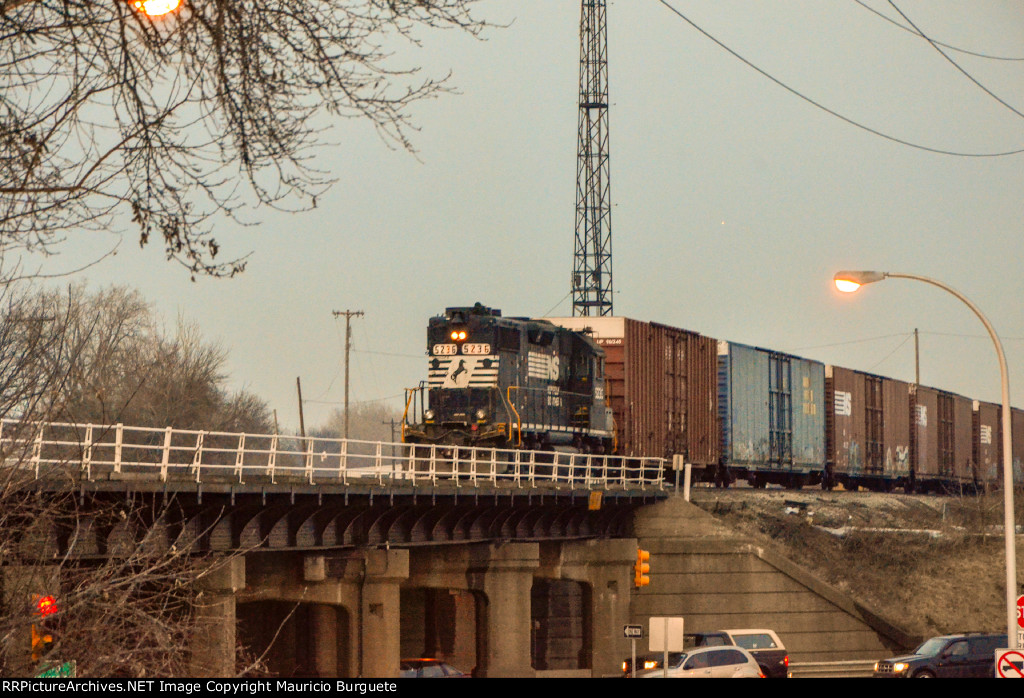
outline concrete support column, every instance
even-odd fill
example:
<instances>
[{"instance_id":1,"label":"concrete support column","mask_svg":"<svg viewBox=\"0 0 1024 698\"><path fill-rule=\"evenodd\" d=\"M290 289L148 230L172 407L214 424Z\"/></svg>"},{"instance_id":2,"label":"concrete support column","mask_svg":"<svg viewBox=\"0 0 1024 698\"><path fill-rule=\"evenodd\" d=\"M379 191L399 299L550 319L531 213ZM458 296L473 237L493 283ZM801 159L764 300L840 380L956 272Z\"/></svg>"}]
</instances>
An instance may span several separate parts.
<instances>
[{"instance_id":1,"label":"concrete support column","mask_svg":"<svg viewBox=\"0 0 1024 698\"><path fill-rule=\"evenodd\" d=\"M310 610L311 633L313 661L317 677L339 677L338 656L339 651L338 622L338 612L336 607L324 604L316 604Z\"/></svg>"},{"instance_id":2,"label":"concrete support column","mask_svg":"<svg viewBox=\"0 0 1024 698\"><path fill-rule=\"evenodd\" d=\"M532 677L536 674L531 664L531 593L534 572L539 565L539 547L536 543L474 545L470 552L467 576L471 590L479 592L477 609L478 675L488 677Z\"/></svg>"},{"instance_id":3,"label":"concrete support column","mask_svg":"<svg viewBox=\"0 0 1024 698\"><path fill-rule=\"evenodd\" d=\"M594 677L621 675L621 661L630 652L630 642L623 637L623 626L630 623L630 610L633 566L637 547L635 539L618 540L544 543L541 547L541 566L537 576L581 582L589 588L589 607L585 612L590 621L587 625L590 632L589 645L591 652L589 664Z\"/></svg>"},{"instance_id":4,"label":"concrete support column","mask_svg":"<svg viewBox=\"0 0 1024 698\"><path fill-rule=\"evenodd\" d=\"M196 582L197 598L196 628L192 644L192 677L231 677L235 675L236 618L236 606L235 593L245 588L245 559L241 556L229 558L219 563L215 569Z\"/></svg>"},{"instance_id":5,"label":"concrete support column","mask_svg":"<svg viewBox=\"0 0 1024 698\"><path fill-rule=\"evenodd\" d=\"M361 676L371 678L397 677L399 673L401 641L400 626L400 583L409 577L408 550L367 550L365 554L365 567L360 590L360 619L357 623L360 629Z\"/></svg>"}]
</instances>

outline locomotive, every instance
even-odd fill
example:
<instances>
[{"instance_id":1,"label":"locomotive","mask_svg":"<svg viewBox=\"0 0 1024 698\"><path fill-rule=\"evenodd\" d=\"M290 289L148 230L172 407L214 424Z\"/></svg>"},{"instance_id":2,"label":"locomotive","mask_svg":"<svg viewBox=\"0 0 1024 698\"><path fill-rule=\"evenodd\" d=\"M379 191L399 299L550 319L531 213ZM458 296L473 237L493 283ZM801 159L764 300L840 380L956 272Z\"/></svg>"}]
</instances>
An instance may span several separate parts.
<instances>
[{"instance_id":1,"label":"locomotive","mask_svg":"<svg viewBox=\"0 0 1024 698\"><path fill-rule=\"evenodd\" d=\"M502 316L500 311L478 303L470 307L449 307L443 315L430 318L427 331L428 379L426 385L410 393L403 425L403 439L406 443L575 452L602 454L614 452L614 417L605 400L605 352L587 333L568 330L544 320ZM419 417L410 418L410 406Z\"/></svg>"}]
</instances>

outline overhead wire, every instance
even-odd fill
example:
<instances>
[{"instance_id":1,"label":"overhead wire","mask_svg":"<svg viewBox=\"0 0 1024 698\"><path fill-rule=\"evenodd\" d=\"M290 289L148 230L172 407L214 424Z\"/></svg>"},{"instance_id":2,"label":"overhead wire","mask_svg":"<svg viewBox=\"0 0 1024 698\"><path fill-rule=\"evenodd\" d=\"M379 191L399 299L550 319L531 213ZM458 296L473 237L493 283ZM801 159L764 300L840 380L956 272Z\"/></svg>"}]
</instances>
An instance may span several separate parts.
<instances>
[{"instance_id":1,"label":"overhead wire","mask_svg":"<svg viewBox=\"0 0 1024 698\"><path fill-rule=\"evenodd\" d=\"M969 80L992 98L1018 116L1024 118L1024 112L1020 111L1002 99L964 69L954 60L934 41L922 31L917 26L910 18L900 10L893 0L889 0L889 4L894 9L939 53L952 65Z\"/></svg>"},{"instance_id":2,"label":"overhead wire","mask_svg":"<svg viewBox=\"0 0 1024 698\"><path fill-rule=\"evenodd\" d=\"M897 333L873 337L850 340L826 344L796 348L791 351L802 351L840 346L863 343L896 337L907 337L912 336L912 333Z\"/></svg>"},{"instance_id":3,"label":"overhead wire","mask_svg":"<svg viewBox=\"0 0 1024 698\"><path fill-rule=\"evenodd\" d=\"M891 351L884 357L867 370L868 372L872 372L879 366L890 358L902 347L912 338L912 334L908 336L901 342Z\"/></svg>"},{"instance_id":4,"label":"overhead wire","mask_svg":"<svg viewBox=\"0 0 1024 698\"><path fill-rule=\"evenodd\" d=\"M1001 61L1024 61L1024 57L1015 57L992 55L955 46L928 37L915 28L908 27L895 20L867 4L862 0L854 0L854 2L870 12L899 28L918 37L929 39L932 43L943 47L955 52L985 59Z\"/></svg>"},{"instance_id":5,"label":"overhead wire","mask_svg":"<svg viewBox=\"0 0 1024 698\"><path fill-rule=\"evenodd\" d=\"M949 150L916 143L888 134L854 120L824 105L778 79L731 48L702 28L666 0L657 0L664 6L708 39L755 71L792 94L832 116L848 124L889 141L913 148L942 155L973 158L985 158L1000 157L1024 153L1024 148L1000 152L972 153Z\"/></svg>"}]
</instances>

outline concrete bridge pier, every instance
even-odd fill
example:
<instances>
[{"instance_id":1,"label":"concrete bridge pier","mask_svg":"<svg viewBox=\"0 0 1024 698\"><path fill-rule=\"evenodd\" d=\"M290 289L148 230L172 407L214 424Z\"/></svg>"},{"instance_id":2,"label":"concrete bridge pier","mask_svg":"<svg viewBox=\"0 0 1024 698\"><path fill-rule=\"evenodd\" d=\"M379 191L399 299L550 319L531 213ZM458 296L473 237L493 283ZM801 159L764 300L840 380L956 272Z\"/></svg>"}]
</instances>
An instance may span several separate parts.
<instances>
[{"instance_id":1,"label":"concrete bridge pier","mask_svg":"<svg viewBox=\"0 0 1024 698\"><path fill-rule=\"evenodd\" d=\"M411 550L410 575L406 585L411 588L445 589L457 592L469 592L475 600L476 675L491 677L523 677L536 675L531 665L531 596L534 574L540 564L539 543L482 543L441 549L434 547ZM468 610L463 607L455 622L467 630Z\"/></svg>"},{"instance_id":2,"label":"concrete bridge pier","mask_svg":"<svg viewBox=\"0 0 1024 698\"><path fill-rule=\"evenodd\" d=\"M197 602L196 626L192 652L192 675L198 677L229 677L235 675L236 613L236 603L235 594L245 588L245 557L230 557L218 563L212 570L197 581L196 586L198 593Z\"/></svg>"}]
</instances>

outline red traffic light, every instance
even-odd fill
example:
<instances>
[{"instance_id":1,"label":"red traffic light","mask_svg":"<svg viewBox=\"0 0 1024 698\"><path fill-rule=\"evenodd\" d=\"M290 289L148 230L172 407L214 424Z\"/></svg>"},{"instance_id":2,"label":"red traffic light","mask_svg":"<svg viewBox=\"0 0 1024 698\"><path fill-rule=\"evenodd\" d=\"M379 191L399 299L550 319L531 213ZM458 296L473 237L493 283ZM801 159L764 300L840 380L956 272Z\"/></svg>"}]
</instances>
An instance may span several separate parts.
<instances>
[{"instance_id":1,"label":"red traffic light","mask_svg":"<svg viewBox=\"0 0 1024 698\"><path fill-rule=\"evenodd\" d=\"M41 617L45 617L52 614L57 613L58 609L57 603L54 597L49 595L44 596L39 596L35 597L35 613Z\"/></svg>"}]
</instances>

